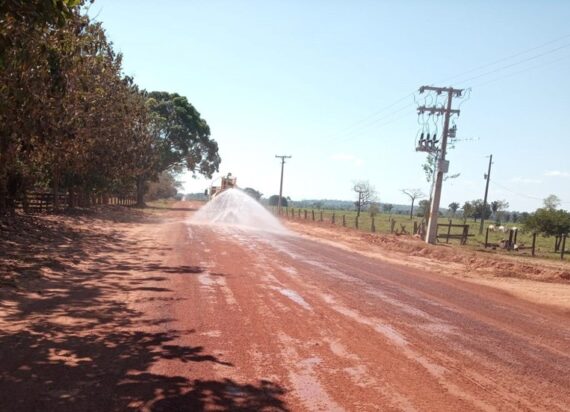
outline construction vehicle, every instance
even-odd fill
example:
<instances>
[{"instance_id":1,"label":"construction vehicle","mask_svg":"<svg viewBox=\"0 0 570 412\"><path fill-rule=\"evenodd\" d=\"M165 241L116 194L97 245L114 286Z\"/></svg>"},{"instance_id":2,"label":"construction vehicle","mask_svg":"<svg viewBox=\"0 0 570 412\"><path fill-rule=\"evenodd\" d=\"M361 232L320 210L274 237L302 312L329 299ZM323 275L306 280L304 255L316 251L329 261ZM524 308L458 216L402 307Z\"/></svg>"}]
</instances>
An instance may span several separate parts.
<instances>
[{"instance_id":1,"label":"construction vehicle","mask_svg":"<svg viewBox=\"0 0 570 412\"><path fill-rule=\"evenodd\" d=\"M228 173L227 176L221 177L221 182L219 186L211 186L209 190L209 196L210 200L212 199L224 191L228 189L237 187L237 177L232 177L232 173Z\"/></svg>"}]
</instances>

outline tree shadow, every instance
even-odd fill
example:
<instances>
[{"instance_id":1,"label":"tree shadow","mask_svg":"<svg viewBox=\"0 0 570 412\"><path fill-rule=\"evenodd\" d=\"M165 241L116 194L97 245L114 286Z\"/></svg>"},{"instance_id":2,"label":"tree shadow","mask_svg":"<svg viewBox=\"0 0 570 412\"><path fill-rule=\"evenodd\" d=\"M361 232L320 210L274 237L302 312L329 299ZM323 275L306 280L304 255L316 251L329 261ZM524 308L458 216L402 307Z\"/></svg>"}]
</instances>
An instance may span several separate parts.
<instances>
[{"instance_id":1,"label":"tree shadow","mask_svg":"<svg viewBox=\"0 0 570 412\"><path fill-rule=\"evenodd\" d=\"M192 378L193 365L212 363L219 370L235 368L234 363L208 352L190 324L185 330L168 329L173 322L166 316L149 316L124 300L125 295L135 290L145 290L145 304L153 301L169 303L169 299L177 299L163 283L176 274L199 274L205 270L199 266L167 266L139 251L140 245L114 229L100 228L83 229L69 223L69 219L50 220L36 217L19 222L14 231L0 227L0 253L1 271L16 280L12 288L0 284L0 410L5 411L132 411L144 409L153 411L246 410L287 410L282 399L286 390L273 382L237 382L229 379L197 380ZM153 367L161 362L184 364L184 376L158 373Z\"/></svg>"}]
</instances>

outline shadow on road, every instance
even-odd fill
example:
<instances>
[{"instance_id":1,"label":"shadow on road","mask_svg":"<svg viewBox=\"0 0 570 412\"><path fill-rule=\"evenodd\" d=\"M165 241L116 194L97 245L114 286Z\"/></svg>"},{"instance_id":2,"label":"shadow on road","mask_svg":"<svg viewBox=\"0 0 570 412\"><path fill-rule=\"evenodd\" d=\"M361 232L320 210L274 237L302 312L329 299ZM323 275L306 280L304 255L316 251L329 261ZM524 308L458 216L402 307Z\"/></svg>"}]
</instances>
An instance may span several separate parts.
<instances>
[{"instance_id":1,"label":"shadow on road","mask_svg":"<svg viewBox=\"0 0 570 412\"><path fill-rule=\"evenodd\" d=\"M0 401L2 411L113 411L136 410L166 411L235 410L287 410L282 397L286 393L283 388L269 381L239 383L230 379L210 380L191 379L193 364L202 362L213 363L222 368L234 368L233 364L211 353L200 345L180 345L179 341L199 341L192 330L170 330L171 318L156 316L151 318L126 303L125 297L137 290L143 290L150 294L147 301L173 299L161 283L174 274L198 274L204 270L197 266L166 266L150 257L139 244L112 228L87 229L71 225L66 220L48 221L34 219L23 223L18 233L0 232L0 253L1 271L6 273L15 283L0 285ZM162 375L152 366L160 362L185 362L188 373L184 376Z\"/></svg>"}]
</instances>

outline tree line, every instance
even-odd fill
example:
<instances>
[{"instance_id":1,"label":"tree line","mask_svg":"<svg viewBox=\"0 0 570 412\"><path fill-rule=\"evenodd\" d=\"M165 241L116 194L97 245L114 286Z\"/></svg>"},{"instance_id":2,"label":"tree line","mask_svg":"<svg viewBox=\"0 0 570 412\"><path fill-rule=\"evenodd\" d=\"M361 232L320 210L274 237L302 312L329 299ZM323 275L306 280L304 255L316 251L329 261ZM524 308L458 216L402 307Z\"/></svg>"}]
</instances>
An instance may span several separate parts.
<instances>
[{"instance_id":1,"label":"tree line","mask_svg":"<svg viewBox=\"0 0 570 412\"><path fill-rule=\"evenodd\" d=\"M150 182L184 170L209 177L218 170L220 161L217 142L210 137L210 128L187 98L176 93L144 91L139 88L131 77L124 75L122 67L122 55L114 50L101 24L93 21L87 16L83 0L11 0L0 4L0 213L13 210L15 201L24 198L27 191L42 190L68 194L69 206L88 205L93 196L105 193L136 194L138 205L144 205L144 195Z\"/></svg>"}]
</instances>

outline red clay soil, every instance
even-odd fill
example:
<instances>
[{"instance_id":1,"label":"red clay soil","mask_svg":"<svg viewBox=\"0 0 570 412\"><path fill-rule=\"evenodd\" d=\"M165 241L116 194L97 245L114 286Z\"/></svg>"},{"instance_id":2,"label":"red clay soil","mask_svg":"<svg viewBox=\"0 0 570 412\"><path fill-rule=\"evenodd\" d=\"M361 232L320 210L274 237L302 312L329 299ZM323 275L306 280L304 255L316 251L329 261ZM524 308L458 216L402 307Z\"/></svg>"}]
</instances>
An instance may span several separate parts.
<instances>
[{"instance_id":1,"label":"red clay soil","mask_svg":"<svg viewBox=\"0 0 570 412\"><path fill-rule=\"evenodd\" d=\"M90 215L46 217L20 221L21 233L1 229L0 274L4 280L0 288L0 403L3 411L188 411L211 410L317 411L428 410L526 410L565 411L570 403L570 317L549 307L521 300L502 291L419 268L395 263L399 255L386 247L383 256L372 256L372 250L357 253L347 246L353 239L341 239L341 248L306 236L265 234L189 224L194 204L180 202L172 211L150 215L118 208L101 210Z\"/></svg>"}]
</instances>

